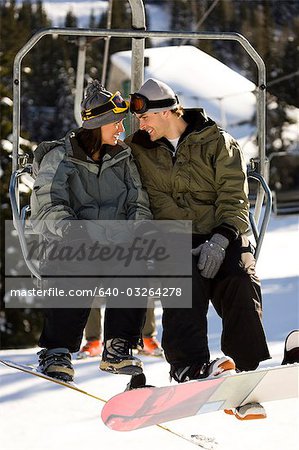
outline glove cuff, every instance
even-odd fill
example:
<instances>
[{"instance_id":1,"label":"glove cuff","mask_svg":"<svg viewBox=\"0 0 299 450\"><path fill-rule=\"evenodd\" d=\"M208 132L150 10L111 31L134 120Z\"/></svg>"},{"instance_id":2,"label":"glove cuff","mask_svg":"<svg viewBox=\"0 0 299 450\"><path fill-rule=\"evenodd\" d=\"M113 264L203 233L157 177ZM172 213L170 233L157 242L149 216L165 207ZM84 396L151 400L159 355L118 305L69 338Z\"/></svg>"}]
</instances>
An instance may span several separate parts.
<instances>
[{"instance_id":1,"label":"glove cuff","mask_svg":"<svg viewBox=\"0 0 299 450\"><path fill-rule=\"evenodd\" d=\"M239 231L233 226L229 224L225 223L223 223L219 226L215 227L212 231L213 234L220 234L225 237L231 242L237 239L239 235Z\"/></svg>"},{"instance_id":2,"label":"glove cuff","mask_svg":"<svg viewBox=\"0 0 299 450\"><path fill-rule=\"evenodd\" d=\"M84 237L88 238L88 234L86 228L84 224L85 220L80 220L72 217L70 218L61 220L55 230L57 235L64 239L65 238L69 238L76 239Z\"/></svg>"},{"instance_id":3,"label":"glove cuff","mask_svg":"<svg viewBox=\"0 0 299 450\"><path fill-rule=\"evenodd\" d=\"M64 236L68 229L71 225L70 223L72 220L76 220L73 216L69 216L69 217L63 219L58 222L55 226L55 234L56 234L60 237L64 237Z\"/></svg>"},{"instance_id":4,"label":"glove cuff","mask_svg":"<svg viewBox=\"0 0 299 450\"><path fill-rule=\"evenodd\" d=\"M218 245L225 251L229 244L229 240L225 237L222 235L218 233L215 233L210 240L211 243L219 244Z\"/></svg>"}]
</instances>

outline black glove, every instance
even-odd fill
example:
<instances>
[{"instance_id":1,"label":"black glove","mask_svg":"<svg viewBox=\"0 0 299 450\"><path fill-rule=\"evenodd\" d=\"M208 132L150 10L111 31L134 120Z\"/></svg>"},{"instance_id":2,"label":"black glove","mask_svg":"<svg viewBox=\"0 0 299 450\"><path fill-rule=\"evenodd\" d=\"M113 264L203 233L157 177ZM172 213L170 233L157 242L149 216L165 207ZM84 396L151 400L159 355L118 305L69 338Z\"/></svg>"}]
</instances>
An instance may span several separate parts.
<instances>
[{"instance_id":1,"label":"black glove","mask_svg":"<svg viewBox=\"0 0 299 450\"><path fill-rule=\"evenodd\" d=\"M70 243L75 242L73 243L84 242L89 243L90 239L85 225L84 220L72 219L67 219L60 221L56 230L57 234L61 237L64 242Z\"/></svg>"},{"instance_id":2,"label":"black glove","mask_svg":"<svg viewBox=\"0 0 299 450\"><path fill-rule=\"evenodd\" d=\"M216 275L225 257L225 251L229 244L229 240L225 237L217 233L212 236L210 240L200 245L196 248L191 250L194 256L199 256L197 265L203 277L208 278L214 278Z\"/></svg>"}]
</instances>

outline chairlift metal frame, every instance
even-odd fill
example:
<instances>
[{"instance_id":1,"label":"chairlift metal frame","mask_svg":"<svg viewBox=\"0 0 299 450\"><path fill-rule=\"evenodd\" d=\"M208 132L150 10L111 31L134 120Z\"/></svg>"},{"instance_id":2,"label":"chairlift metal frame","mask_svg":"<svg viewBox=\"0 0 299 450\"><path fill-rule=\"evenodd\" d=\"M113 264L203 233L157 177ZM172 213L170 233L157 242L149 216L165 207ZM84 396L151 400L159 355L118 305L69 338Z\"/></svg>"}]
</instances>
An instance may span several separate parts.
<instances>
[{"instance_id":1,"label":"chairlift metal frame","mask_svg":"<svg viewBox=\"0 0 299 450\"><path fill-rule=\"evenodd\" d=\"M108 40L112 38L131 38L132 42L131 79L131 92L137 91L142 84L144 78L144 51L146 38L161 38L189 40L229 40L238 42L245 50L257 66L258 79L256 96L257 100L257 132L259 156L258 160L259 173L254 166L248 173L248 177L258 181L257 193L254 214L250 213L250 223L256 243L255 257L258 258L270 217L272 202L271 192L266 182L268 169L267 161L265 153L266 86L266 71L264 61L244 36L238 33L190 32L146 31L144 6L142 0L129 0L132 12L132 29L128 30L95 29L59 28L54 27L42 29L33 35L17 54L14 61L13 74L13 134L12 173L9 190L13 215L14 225L18 233L21 247L27 267L36 278L40 279L38 268L30 261L26 259L27 249L25 233L30 232L26 226L26 217L29 207L20 208L19 179L25 173L30 173L31 167L19 151L20 143L20 113L21 91L21 68L22 60L27 54L43 37L48 35L57 36L79 36L75 105L74 114L79 126L81 122L80 111L80 104L83 93L85 66L86 40L90 37L98 37ZM131 130L136 130L137 126L136 120L132 115L131 120ZM106 76L108 52L106 47L104 62L104 71ZM266 206L261 222L261 215L264 198Z\"/></svg>"}]
</instances>

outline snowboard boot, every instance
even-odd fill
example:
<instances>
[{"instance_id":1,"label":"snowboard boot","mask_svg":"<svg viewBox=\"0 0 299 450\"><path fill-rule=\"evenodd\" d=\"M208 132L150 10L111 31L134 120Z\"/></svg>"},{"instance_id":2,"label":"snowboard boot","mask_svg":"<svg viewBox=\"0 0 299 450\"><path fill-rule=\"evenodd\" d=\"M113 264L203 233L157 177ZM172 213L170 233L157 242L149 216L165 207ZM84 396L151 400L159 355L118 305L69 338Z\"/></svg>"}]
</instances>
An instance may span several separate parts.
<instances>
[{"instance_id":1,"label":"snowboard boot","mask_svg":"<svg viewBox=\"0 0 299 450\"><path fill-rule=\"evenodd\" d=\"M249 403L242 406L238 407L234 409L225 409L224 411L226 414L233 415L239 420L245 420L262 419L267 417L266 412L264 408L261 404L257 403ZM299 330L293 330L287 337L285 342L284 355L282 365L291 364L299 362Z\"/></svg>"},{"instance_id":2,"label":"snowboard boot","mask_svg":"<svg viewBox=\"0 0 299 450\"><path fill-rule=\"evenodd\" d=\"M210 362L199 365L195 364L189 366L178 368L171 366L170 377L179 383L199 379L211 379L235 374L235 364L233 360L229 357L225 356L226 357L218 358Z\"/></svg>"},{"instance_id":3,"label":"snowboard boot","mask_svg":"<svg viewBox=\"0 0 299 450\"><path fill-rule=\"evenodd\" d=\"M155 337L144 337L142 338L143 342L143 346L142 348L139 344L137 347L139 355L140 354L159 357L163 356L163 349L162 349L160 344Z\"/></svg>"},{"instance_id":4,"label":"snowboard boot","mask_svg":"<svg viewBox=\"0 0 299 450\"><path fill-rule=\"evenodd\" d=\"M282 365L297 363L299 362L299 330L293 330L287 337L285 342L284 355L282 363Z\"/></svg>"},{"instance_id":5,"label":"snowboard boot","mask_svg":"<svg viewBox=\"0 0 299 450\"><path fill-rule=\"evenodd\" d=\"M85 345L81 348L79 352L78 351L77 359L84 359L88 357L91 357L100 356L102 352L102 345L100 341L101 340L89 340L91 341L87 341Z\"/></svg>"},{"instance_id":6,"label":"snowboard boot","mask_svg":"<svg viewBox=\"0 0 299 450\"><path fill-rule=\"evenodd\" d=\"M66 382L72 382L74 378L74 371L73 366L71 360L71 355L67 348L55 348L53 349L42 349L38 354L39 360L39 364L37 368L37 371L56 379L62 380Z\"/></svg>"},{"instance_id":7,"label":"snowboard boot","mask_svg":"<svg viewBox=\"0 0 299 450\"><path fill-rule=\"evenodd\" d=\"M125 339L121 338L115 338L109 340L105 343L101 361L100 365L100 369L104 371L110 372L116 374L137 375L143 373L143 365L141 361L137 358L132 355L132 344Z\"/></svg>"},{"instance_id":8,"label":"snowboard boot","mask_svg":"<svg viewBox=\"0 0 299 450\"><path fill-rule=\"evenodd\" d=\"M225 409L224 410L225 413L229 415L235 416L238 420L249 420L262 419L267 417L266 412L264 408L260 403L256 402L252 402L235 408ZM239 370L241 369L237 368L236 373L244 372L244 370Z\"/></svg>"},{"instance_id":9,"label":"snowboard boot","mask_svg":"<svg viewBox=\"0 0 299 450\"><path fill-rule=\"evenodd\" d=\"M146 378L144 373L141 373L141 374L133 376L132 376L130 381L127 385L125 391L136 389L140 388L145 387L146 383Z\"/></svg>"},{"instance_id":10,"label":"snowboard boot","mask_svg":"<svg viewBox=\"0 0 299 450\"><path fill-rule=\"evenodd\" d=\"M250 420L263 419L267 417L266 412L264 408L260 403L254 402L253 403L249 403L242 406L232 409L225 409L224 412L229 415L233 415L239 420Z\"/></svg>"},{"instance_id":11,"label":"snowboard boot","mask_svg":"<svg viewBox=\"0 0 299 450\"><path fill-rule=\"evenodd\" d=\"M132 376L130 381L127 385L125 391L142 388L150 387L154 387L154 386L146 384L146 377L144 373L140 373L142 374Z\"/></svg>"}]
</instances>

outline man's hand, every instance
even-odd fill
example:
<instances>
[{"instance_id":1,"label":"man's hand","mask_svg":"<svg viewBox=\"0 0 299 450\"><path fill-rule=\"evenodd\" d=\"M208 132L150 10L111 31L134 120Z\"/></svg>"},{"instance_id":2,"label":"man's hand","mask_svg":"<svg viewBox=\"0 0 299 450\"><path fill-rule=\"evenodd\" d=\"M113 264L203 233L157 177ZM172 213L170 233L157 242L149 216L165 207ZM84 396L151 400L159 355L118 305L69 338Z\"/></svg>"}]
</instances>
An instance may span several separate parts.
<instances>
[{"instance_id":1,"label":"man's hand","mask_svg":"<svg viewBox=\"0 0 299 450\"><path fill-rule=\"evenodd\" d=\"M191 251L194 256L199 256L197 266L201 273L203 277L208 278L214 278L216 275L225 257L225 251L229 244L229 240L221 234L215 233L209 241L207 241Z\"/></svg>"}]
</instances>

